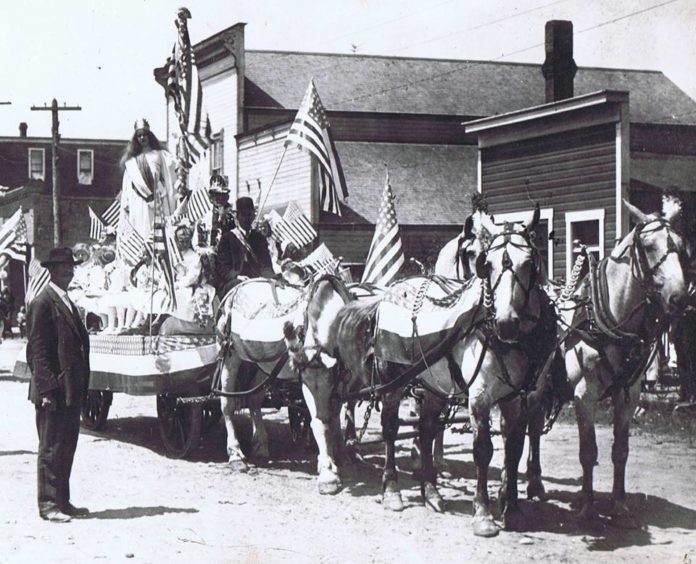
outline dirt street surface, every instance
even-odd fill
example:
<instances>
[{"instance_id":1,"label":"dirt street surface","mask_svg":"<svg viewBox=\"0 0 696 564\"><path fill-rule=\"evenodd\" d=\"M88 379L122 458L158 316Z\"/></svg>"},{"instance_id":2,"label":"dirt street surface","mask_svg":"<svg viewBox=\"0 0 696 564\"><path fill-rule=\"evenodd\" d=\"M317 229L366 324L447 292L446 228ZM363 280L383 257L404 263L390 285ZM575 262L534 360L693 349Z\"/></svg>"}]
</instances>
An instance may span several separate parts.
<instances>
[{"instance_id":1,"label":"dirt street surface","mask_svg":"<svg viewBox=\"0 0 696 564\"><path fill-rule=\"evenodd\" d=\"M203 436L200 447L189 461L166 458L157 427L155 398L116 394L107 425L102 433L82 432L73 470L72 501L90 508L91 516L60 525L40 520L35 502L37 441L32 406L26 401L27 383L11 379L11 368L18 344L6 341L0 348L0 416L3 422L0 438L0 563L71 562L214 563L375 562L625 562L696 563L696 450L685 439L649 433L639 427L633 430L627 480L629 503L642 527L634 530L617 529L608 521L603 531L584 529L575 519L570 503L580 484L576 429L569 423L559 423L542 441L544 480L550 499L545 502L522 502L530 529L523 533L502 532L494 539L475 538L471 531L472 497L476 481L469 434L446 433L446 454L453 477L441 480L441 493L448 503L445 514L434 514L421 505L419 487L408 474L410 460L407 442L401 442L398 457L406 507L402 513L389 513L379 504L381 447L365 448L366 463L343 469L344 488L335 496L319 496L316 483L316 457L311 449L292 447L285 412L268 410L271 461L251 474L231 474L226 464L224 425L221 421ZM597 430L601 458L595 474L601 510L611 488L611 430L604 425ZM494 437L495 451L491 473L491 493L498 491L502 457L500 437ZM378 416L373 414L367 438L376 437ZM520 494L524 497L525 481L520 482Z\"/></svg>"}]
</instances>

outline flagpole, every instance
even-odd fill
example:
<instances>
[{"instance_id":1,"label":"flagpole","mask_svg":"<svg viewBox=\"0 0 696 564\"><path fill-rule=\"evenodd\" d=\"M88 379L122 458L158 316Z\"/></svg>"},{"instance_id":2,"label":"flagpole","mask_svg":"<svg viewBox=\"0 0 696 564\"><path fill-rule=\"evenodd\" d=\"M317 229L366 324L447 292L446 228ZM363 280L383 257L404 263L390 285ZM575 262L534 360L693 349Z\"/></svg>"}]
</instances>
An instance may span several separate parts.
<instances>
[{"instance_id":1,"label":"flagpole","mask_svg":"<svg viewBox=\"0 0 696 564\"><path fill-rule=\"evenodd\" d=\"M257 212L257 217L260 217L263 210L265 206L266 201L276 179L281 165L285 155L287 151L287 145L285 145L273 175L267 191L263 199Z\"/></svg>"}]
</instances>

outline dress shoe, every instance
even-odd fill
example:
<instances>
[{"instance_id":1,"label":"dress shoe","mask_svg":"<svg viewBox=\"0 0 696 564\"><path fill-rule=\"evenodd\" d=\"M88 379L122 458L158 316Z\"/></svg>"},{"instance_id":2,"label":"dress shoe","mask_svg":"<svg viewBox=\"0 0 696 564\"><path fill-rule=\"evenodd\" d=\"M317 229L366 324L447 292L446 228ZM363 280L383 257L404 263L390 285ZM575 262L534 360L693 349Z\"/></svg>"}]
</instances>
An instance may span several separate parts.
<instances>
[{"instance_id":1,"label":"dress shoe","mask_svg":"<svg viewBox=\"0 0 696 564\"><path fill-rule=\"evenodd\" d=\"M84 507L77 507L69 503L62 508L62 513L68 516L73 517L85 516L89 514L88 508Z\"/></svg>"},{"instance_id":2,"label":"dress shoe","mask_svg":"<svg viewBox=\"0 0 696 564\"><path fill-rule=\"evenodd\" d=\"M57 508L53 508L39 514L42 519L52 522L63 523L70 522L72 517L62 512Z\"/></svg>"}]
</instances>

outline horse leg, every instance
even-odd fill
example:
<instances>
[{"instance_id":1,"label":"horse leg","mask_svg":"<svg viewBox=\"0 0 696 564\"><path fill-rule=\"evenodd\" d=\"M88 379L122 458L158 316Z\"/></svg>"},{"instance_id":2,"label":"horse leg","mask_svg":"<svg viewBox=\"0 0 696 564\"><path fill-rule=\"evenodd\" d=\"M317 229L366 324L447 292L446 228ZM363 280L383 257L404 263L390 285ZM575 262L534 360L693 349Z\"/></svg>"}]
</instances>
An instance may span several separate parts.
<instances>
[{"instance_id":1,"label":"horse leg","mask_svg":"<svg viewBox=\"0 0 696 564\"><path fill-rule=\"evenodd\" d=\"M236 401L232 398L221 396L221 408L224 418L227 435L226 448L228 456L228 464L231 470L237 472L246 472L250 470L238 439L233 420L233 416L237 410L236 407ZM241 365L241 360L237 358L234 354L228 354L224 362L221 373L221 391L234 391L234 381Z\"/></svg>"},{"instance_id":2,"label":"horse leg","mask_svg":"<svg viewBox=\"0 0 696 564\"><path fill-rule=\"evenodd\" d=\"M500 405L502 417L502 424L501 429L503 436L505 457L503 478L499 495L499 502L501 503L503 524L506 530L522 531L523 523L523 515L519 508L518 499L518 472L519 462L522 454L527 426L527 418L521 400L517 398L505 402Z\"/></svg>"},{"instance_id":3,"label":"horse leg","mask_svg":"<svg viewBox=\"0 0 696 564\"><path fill-rule=\"evenodd\" d=\"M593 473L594 467L597 463L598 452L596 438L594 419L596 402L591 399L584 398L580 389L580 395L576 395L574 403L579 434L579 458L583 470L582 487L579 500L580 509L578 515L581 520L594 527L601 524L594 502L593 481Z\"/></svg>"},{"instance_id":4,"label":"horse leg","mask_svg":"<svg viewBox=\"0 0 696 564\"><path fill-rule=\"evenodd\" d=\"M400 403L400 393L392 393L387 395L383 399L383 404L381 416L382 432L385 445L385 460L383 472L382 489L382 502L385 508L394 511L400 511L404 509L402 497L397 482L398 478L395 460L395 443L399 428L398 412Z\"/></svg>"},{"instance_id":5,"label":"horse leg","mask_svg":"<svg viewBox=\"0 0 696 564\"><path fill-rule=\"evenodd\" d=\"M351 464L362 460L357 448L357 436L355 416L355 412L356 400L347 400L343 406L338 407L343 416L344 426L344 431L341 437L340 428L340 420L338 426L339 440L335 443L344 445L343 449L342 458L344 458L346 463Z\"/></svg>"},{"instance_id":6,"label":"horse leg","mask_svg":"<svg viewBox=\"0 0 696 564\"><path fill-rule=\"evenodd\" d=\"M477 472L477 483L473 506L474 511L473 524L473 531L475 536L490 537L496 536L499 532L499 528L494 522L489 506L490 502L488 494L488 482L487 478L488 470L493 453L493 447L490 432L490 409L482 397L470 396L470 416L473 435L473 451Z\"/></svg>"},{"instance_id":7,"label":"horse leg","mask_svg":"<svg viewBox=\"0 0 696 564\"><path fill-rule=\"evenodd\" d=\"M530 414L528 429L529 449L527 464L527 497L531 500L536 498L541 501L546 500L546 492L541 478L540 445L541 436L544 424L544 413L540 406Z\"/></svg>"},{"instance_id":8,"label":"horse leg","mask_svg":"<svg viewBox=\"0 0 696 564\"><path fill-rule=\"evenodd\" d=\"M419 421L419 437L421 455L421 468L414 471L414 475L421 482L421 492L425 506L436 512L442 512L444 508L444 502L437 489L437 474L433 458L433 441L443 432L439 422L440 415L446 403L430 393L426 392L422 403Z\"/></svg>"},{"instance_id":9,"label":"horse leg","mask_svg":"<svg viewBox=\"0 0 696 564\"><path fill-rule=\"evenodd\" d=\"M249 407L252 425L252 429L251 456L263 460L268 460L270 456L268 442L268 436L260 407Z\"/></svg>"},{"instance_id":10,"label":"horse leg","mask_svg":"<svg viewBox=\"0 0 696 564\"><path fill-rule=\"evenodd\" d=\"M332 457L332 425L331 421L332 411L331 385L326 378L314 378L306 373L303 378L302 390L304 399L311 416L310 425L319 450L317 459L318 481L319 494L334 494L339 491L341 484L336 464Z\"/></svg>"},{"instance_id":11,"label":"horse leg","mask_svg":"<svg viewBox=\"0 0 696 564\"><path fill-rule=\"evenodd\" d=\"M625 480L625 470L629 452L629 430L632 411L631 406L637 404L639 392L639 384L634 386L627 395L622 389L614 393L612 398L614 407L613 428L612 460L614 469L612 496L612 506L609 514L612 519L612 523L623 528L637 528L638 524L632 515L626 503Z\"/></svg>"}]
</instances>

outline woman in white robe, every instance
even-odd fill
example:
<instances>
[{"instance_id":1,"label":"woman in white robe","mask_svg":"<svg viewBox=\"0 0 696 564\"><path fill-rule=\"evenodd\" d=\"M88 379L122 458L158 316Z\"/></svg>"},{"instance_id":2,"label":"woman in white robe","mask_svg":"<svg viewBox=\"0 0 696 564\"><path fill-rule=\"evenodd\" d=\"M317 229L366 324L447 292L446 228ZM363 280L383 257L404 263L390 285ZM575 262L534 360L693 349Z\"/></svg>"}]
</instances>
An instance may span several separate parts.
<instances>
[{"instance_id":1,"label":"woman in white robe","mask_svg":"<svg viewBox=\"0 0 696 564\"><path fill-rule=\"evenodd\" d=\"M176 209L177 197L175 186L175 162L173 156L161 147L159 142L150 129L147 120L141 119L135 122L135 131L122 159L124 170L121 195L121 215L119 223L119 237L127 236L129 225L146 240L151 235L155 219L161 222L172 215Z\"/></svg>"}]
</instances>

